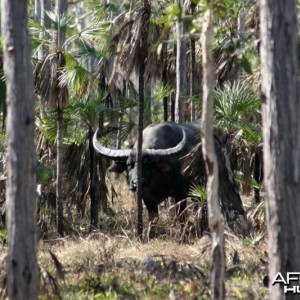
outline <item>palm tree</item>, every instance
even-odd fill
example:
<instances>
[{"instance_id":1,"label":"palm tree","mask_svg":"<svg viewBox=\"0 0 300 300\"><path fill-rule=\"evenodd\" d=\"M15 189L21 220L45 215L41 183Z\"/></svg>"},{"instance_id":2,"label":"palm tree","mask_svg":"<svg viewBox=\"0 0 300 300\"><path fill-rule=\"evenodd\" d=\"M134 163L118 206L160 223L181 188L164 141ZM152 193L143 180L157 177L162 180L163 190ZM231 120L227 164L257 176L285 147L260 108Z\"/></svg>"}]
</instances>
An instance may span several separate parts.
<instances>
[{"instance_id":1,"label":"palm tree","mask_svg":"<svg viewBox=\"0 0 300 300\"><path fill-rule=\"evenodd\" d=\"M107 188L97 189L100 185L99 178L97 175L97 162L93 145L92 141L94 133L94 128L98 125L101 106L103 102L107 95L102 93L94 98L89 98L84 102L77 99L70 99L70 102L66 108L66 112L69 116L72 115L72 123L74 124L72 127L72 132L77 134L73 138L75 138L76 143L84 144L86 141L81 141L76 138L77 135L80 137L87 137L88 141L89 165L89 181L90 207L90 228L92 229L98 227L99 197L106 197ZM84 180L82 177L80 180Z\"/></svg>"},{"instance_id":2,"label":"palm tree","mask_svg":"<svg viewBox=\"0 0 300 300\"><path fill-rule=\"evenodd\" d=\"M260 123L261 119L260 112L260 100L255 91L254 91L244 82L236 82L231 85L227 83L221 88L217 88L215 93L216 107L216 126L228 136L231 142L227 146L231 145L232 149L228 149L231 154L231 164L234 171L238 166L238 153L240 153L240 165L243 175L243 190L247 195L250 191L251 185L251 157L257 150L261 141L261 127Z\"/></svg>"},{"instance_id":3,"label":"palm tree","mask_svg":"<svg viewBox=\"0 0 300 300\"><path fill-rule=\"evenodd\" d=\"M63 127L64 111L68 101L69 94L84 98L91 94L90 91L98 84L97 73L93 74L86 69L87 65L85 61L98 60L102 58L99 50L95 49L94 45L104 38L105 40L107 33L107 29L109 25L98 20L97 17L93 17L91 24L83 29L79 32L74 31L70 24L71 19L65 15L48 12L48 16L51 22L51 27L49 28L32 21L32 29L39 32L44 32L48 34L49 38L46 42L38 39L34 40L38 50L42 46L46 44L49 48L49 54L36 65L36 82L37 88L42 100L46 101L47 109L55 109L57 116L57 152L57 180L56 184L57 204L57 230L59 234L63 234L63 140ZM63 4L62 2L57 2L56 11ZM97 12L91 12L93 16ZM66 9L66 6L62 6Z\"/></svg>"},{"instance_id":4,"label":"palm tree","mask_svg":"<svg viewBox=\"0 0 300 300\"><path fill-rule=\"evenodd\" d=\"M63 127L64 109L68 100L68 78L73 75L76 81L79 75L83 77L80 67L76 76L65 68L67 65L71 65L74 61L71 56L66 51L66 43L63 42L66 34L66 30L70 21L65 15L60 14L48 13L50 19L52 24L51 28L44 27L39 24L32 23L32 28L36 30L46 32L49 36L48 44L49 48L49 53L42 61L37 64L36 71L36 84L38 92L41 96L41 100L45 101L48 108L56 110L57 122L57 136L56 140L57 144L57 151L56 192L56 197L57 201L56 205L57 217L57 231L61 236L64 230L63 225L63 165L64 161L63 156ZM37 48L38 50L43 43L37 43L39 47Z\"/></svg>"},{"instance_id":5,"label":"palm tree","mask_svg":"<svg viewBox=\"0 0 300 300\"><path fill-rule=\"evenodd\" d=\"M221 87L224 83L228 82L232 83L237 80L242 80L247 76L252 73L252 54L255 53L257 58L257 37L255 33L256 20L257 16L256 11L256 1L229 1L224 1L215 5L216 23L216 34L214 44L214 55L216 63L217 82ZM244 73L240 72L244 69Z\"/></svg>"},{"instance_id":6,"label":"palm tree","mask_svg":"<svg viewBox=\"0 0 300 300\"><path fill-rule=\"evenodd\" d=\"M63 149L63 111L67 101L68 97L68 91L66 87L60 87L55 81L55 85L57 90L55 97L57 112L57 162L56 195L57 227L57 231L60 235L64 235L63 214L63 203L64 199L63 192L63 162L64 158ZM57 31L55 34L55 40L57 47L57 49L61 50L65 39L65 27L60 25L60 21L63 16L67 13L68 4L67 0L56 0L56 16L58 24ZM56 70L52 70L58 75L58 77L62 75L60 69L64 67L65 63L65 59L62 52L56 57L58 64L57 62Z\"/></svg>"}]
</instances>

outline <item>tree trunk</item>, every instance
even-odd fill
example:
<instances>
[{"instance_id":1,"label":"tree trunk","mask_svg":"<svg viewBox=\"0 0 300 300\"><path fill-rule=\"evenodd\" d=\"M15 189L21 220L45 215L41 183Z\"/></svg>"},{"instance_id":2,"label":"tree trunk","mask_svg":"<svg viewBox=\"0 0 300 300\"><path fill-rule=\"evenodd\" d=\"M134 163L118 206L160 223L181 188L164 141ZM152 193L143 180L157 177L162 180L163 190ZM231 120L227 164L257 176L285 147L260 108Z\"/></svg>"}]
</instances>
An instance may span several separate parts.
<instances>
[{"instance_id":1,"label":"tree trunk","mask_svg":"<svg viewBox=\"0 0 300 300\"><path fill-rule=\"evenodd\" d=\"M33 73L31 63L31 52L27 24L27 1L3 0L1 4L3 37L4 41L4 66L7 88L7 117L8 171L6 196L7 206L8 248L8 276L7 281L9 299L38 299L38 283L36 225L36 156L34 142L34 116Z\"/></svg>"},{"instance_id":2,"label":"tree trunk","mask_svg":"<svg viewBox=\"0 0 300 300\"><path fill-rule=\"evenodd\" d=\"M171 121L175 121L175 100L173 91L170 95L170 105L171 117Z\"/></svg>"},{"instance_id":3,"label":"tree trunk","mask_svg":"<svg viewBox=\"0 0 300 300\"><path fill-rule=\"evenodd\" d=\"M89 190L90 196L90 225L90 229L96 228L98 225L98 214L99 210L98 203L96 195L96 170L95 155L95 151L93 145L93 138L94 132L91 128L89 131L89 147L90 161L89 159L90 165L90 192Z\"/></svg>"},{"instance_id":4,"label":"tree trunk","mask_svg":"<svg viewBox=\"0 0 300 300\"><path fill-rule=\"evenodd\" d=\"M57 48L61 48L64 43L65 39L65 29L62 29L60 24L61 24L60 20L62 16L66 14L68 9L68 0L56 0L56 15L58 22L58 31L55 38L56 40L56 42Z\"/></svg>"},{"instance_id":5,"label":"tree trunk","mask_svg":"<svg viewBox=\"0 0 300 300\"><path fill-rule=\"evenodd\" d=\"M244 195L249 196L251 192L252 188L252 183L251 168L250 163L251 159L251 155L250 148L247 148L245 147L243 152L242 163L243 180L242 185L242 191Z\"/></svg>"},{"instance_id":6,"label":"tree trunk","mask_svg":"<svg viewBox=\"0 0 300 300\"><path fill-rule=\"evenodd\" d=\"M300 241L299 237L300 227L300 204L299 200L300 190L300 107L298 91L298 63L297 59L298 51L298 33L296 0L283 1L279 0L261 0L260 12L261 28L261 59L263 114L264 162L264 182L267 195L267 209L269 269L269 277L272 282L279 271L285 279L287 272L300 272ZM293 293L284 294L282 284L270 285L270 299L295 299Z\"/></svg>"},{"instance_id":7,"label":"tree trunk","mask_svg":"<svg viewBox=\"0 0 300 300\"><path fill-rule=\"evenodd\" d=\"M39 22L41 22L41 17L42 9L41 4L42 6L41 1L43 0L35 0L34 7L34 19Z\"/></svg>"},{"instance_id":8,"label":"tree trunk","mask_svg":"<svg viewBox=\"0 0 300 300\"><path fill-rule=\"evenodd\" d=\"M105 162L105 158L101 157L103 156L98 156L99 177L98 176L97 179L96 190L96 194L100 196L98 201L99 205L99 210L102 210L103 212L107 212L108 208L108 201L107 196L108 190L105 177L106 175L107 165ZM101 92L105 91L106 87L106 81L105 76L101 76L100 79L99 86L100 92ZM103 113L99 113L99 122L98 127L100 131L104 128L104 117Z\"/></svg>"},{"instance_id":9,"label":"tree trunk","mask_svg":"<svg viewBox=\"0 0 300 300\"><path fill-rule=\"evenodd\" d=\"M191 46L190 53L190 95L191 99L190 114L190 121L194 121L196 118L196 109L195 104L193 100L196 93L196 39L193 37L191 37L190 42L190 48ZM193 17L195 10L196 4L192 2L190 3L191 9L191 14Z\"/></svg>"},{"instance_id":10,"label":"tree trunk","mask_svg":"<svg viewBox=\"0 0 300 300\"><path fill-rule=\"evenodd\" d=\"M196 109L194 101L195 92L196 88L196 58L195 43L195 39L193 38L191 38L191 54L190 52L191 60L190 80L190 96L191 100L190 107L190 121L192 121L196 120Z\"/></svg>"},{"instance_id":11,"label":"tree trunk","mask_svg":"<svg viewBox=\"0 0 300 300\"><path fill-rule=\"evenodd\" d=\"M127 80L123 79L123 89L122 94L123 98L124 99L120 98L119 103L120 115L118 121L117 142L116 140L116 149L120 149L121 147L122 142L121 139L122 130L123 122L123 117L124 113L123 108L124 107L123 104L125 98L126 100L127 93L129 89L128 90L128 85Z\"/></svg>"},{"instance_id":12,"label":"tree trunk","mask_svg":"<svg viewBox=\"0 0 300 300\"><path fill-rule=\"evenodd\" d=\"M58 97L57 102L57 168L56 191L56 210L57 232L62 236L64 232L63 219L63 202L64 198L63 193L63 162L64 164L63 151L63 107L67 100L63 98L66 97L66 93L64 91L60 91L57 96ZM67 0L56 0L56 14L59 21L62 15L67 13L68 4ZM57 49L60 49L64 42L65 37L65 33L58 25L58 30L56 36L56 45Z\"/></svg>"},{"instance_id":13,"label":"tree trunk","mask_svg":"<svg viewBox=\"0 0 300 300\"><path fill-rule=\"evenodd\" d=\"M207 193L209 225L212 237L212 272L211 276L212 294L212 299L224 299L225 295L224 276L225 259L224 254L223 227L221 212L219 204L219 198L218 189L219 185L218 174L218 165L214 147L213 127L214 103L214 94L213 92L215 84L214 71L214 64L212 54L213 24L213 13L212 9L208 9L204 16L204 21L202 25L202 35L201 39L202 49L203 71L203 93L202 130L201 138L203 155L206 167L207 177Z\"/></svg>"},{"instance_id":14,"label":"tree trunk","mask_svg":"<svg viewBox=\"0 0 300 300\"><path fill-rule=\"evenodd\" d=\"M245 41L245 29L246 9L243 7L241 7L238 14L238 23L237 25L238 37L240 40L241 45L243 45ZM242 67L240 65L238 68L237 76L237 80L241 80L244 72Z\"/></svg>"},{"instance_id":15,"label":"tree trunk","mask_svg":"<svg viewBox=\"0 0 300 300\"><path fill-rule=\"evenodd\" d=\"M184 120L184 98L187 94L186 73L186 49L187 49L185 36L185 27L182 19L183 13L183 9L182 0L178 0L177 3L181 13L176 23L177 44L176 61L176 88L175 111L175 122L181 124Z\"/></svg>"},{"instance_id":16,"label":"tree trunk","mask_svg":"<svg viewBox=\"0 0 300 300\"><path fill-rule=\"evenodd\" d=\"M40 22L45 28L49 28L50 26L50 20L46 12L49 11L51 11L51 1L49 0L38 0L41 1L41 9ZM48 47L44 46L39 50L38 54L38 58L40 61L44 60L46 56L48 53ZM42 33L41 31L39 39L46 39L49 37L43 31Z\"/></svg>"},{"instance_id":17,"label":"tree trunk","mask_svg":"<svg viewBox=\"0 0 300 300\"><path fill-rule=\"evenodd\" d=\"M138 129L137 152L137 190L137 236L141 237L143 233L143 226L142 203L142 154L143 132L144 94L144 78L147 56L148 58L148 45L147 38L148 40L149 23L151 11L150 0L144 0L144 4L141 10L141 24L142 30L140 43L139 60L139 91L138 114Z\"/></svg>"},{"instance_id":18,"label":"tree trunk","mask_svg":"<svg viewBox=\"0 0 300 300\"><path fill-rule=\"evenodd\" d=\"M166 95L163 99L163 108L164 122L168 121L168 103L169 97L167 96ZM167 71L166 66L163 71L162 78L163 85L166 86L168 84L167 75Z\"/></svg>"},{"instance_id":19,"label":"tree trunk","mask_svg":"<svg viewBox=\"0 0 300 300\"><path fill-rule=\"evenodd\" d=\"M62 108L58 107L57 112L57 163L56 168L57 166L56 183L56 221L57 231L61 236L64 234L63 215L63 198L64 200L63 191L63 137L63 112Z\"/></svg>"}]
</instances>

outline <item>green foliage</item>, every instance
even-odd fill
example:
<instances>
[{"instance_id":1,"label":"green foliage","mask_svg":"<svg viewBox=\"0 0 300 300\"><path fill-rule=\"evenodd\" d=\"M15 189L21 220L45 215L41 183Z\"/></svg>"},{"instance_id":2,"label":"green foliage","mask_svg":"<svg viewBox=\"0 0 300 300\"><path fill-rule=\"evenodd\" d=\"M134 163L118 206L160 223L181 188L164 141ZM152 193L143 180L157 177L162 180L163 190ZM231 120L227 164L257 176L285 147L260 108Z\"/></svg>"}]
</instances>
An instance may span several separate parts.
<instances>
[{"instance_id":1,"label":"green foliage","mask_svg":"<svg viewBox=\"0 0 300 300\"><path fill-rule=\"evenodd\" d=\"M244 138L251 144L258 144L261 140L261 127L259 123L260 119L260 101L255 92L244 83L237 82L232 85L225 84L223 88L217 88L215 94L216 123L218 127L230 134L238 131L242 128Z\"/></svg>"},{"instance_id":2,"label":"green foliage","mask_svg":"<svg viewBox=\"0 0 300 300\"><path fill-rule=\"evenodd\" d=\"M259 114L260 103L259 99L255 93L245 84L235 82L232 86L226 83L223 88L217 88L215 93L215 97L216 113L219 121L226 122L229 133L236 126L238 126L239 122L244 119L254 114ZM223 121L221 119L221 118L225 120Z\"/></svg>"},{"instance_id":3,"label":"green foliage","mask_svg":"<svg viewBox=\"0 0 300 300\"><path fill-rule=\"evenodd\" d=\"M103 109L101 105L103 101L103 99L107 96L103 95L105 96L94 97L96 98L90 98L85 102L80 101L78 98L71 98L67 107L66 108L66 112L70 115L72 115L72 119L77 123L79 121L86 129L91 128L97 125L97 120L98 122L99 115Z\"/></svg>"},{"instance_id":4,"label":"green foliage","mask_svg":"<svg viewBox=\"0 0 300 300\"><path fill-rule=\"evenodd\" d=\"M154 88L153 95L152 116L153 114L152 120L154 123L163 121L163 113L162 104L165 97L169 97L173 90L171 86L167 84L168 85L159 85ZM147 112L150 113L152 112Z\"/></svg>"},{"instance_id":5,"label":"green foliage","mask_svg":"<svg viewBox=\"0 0 300 300\"><path fill-rule=\"evenodd\" d=\"M0 244L5 245L6 245L8 236L8 234L6 229L1 229L0 227Z\"/></svg>"},{"instance_id":6,"label":"green foliage","mask_svg":"<svg viewBox=\"0 0 300 300\"><path fill-rule=\"evenodd\" d=\"M54 171L53 167L49 166L46 165L41 162L38 162L37 165L37 182L41 184L46 184L50 182L51 180L55 178L55 169Z\"/></svg>"},{"instance_id":7,"label":"green foliage","mask_svg":"<svg viewBox=\"0 0 300 300\"><path fill-rule=\"evenodd\" d=\"M161 102L165 97L169 97L173 90L171 86L168 84L164 85L160 85L155 88L153 92L153 100L156 102Z\"/></svg>"},{"instance_id":8,"label":"green foliage","mask_svg":"<svg viewBox=\"0 0 300 300\"><path fill-rule=\"evenodd\" d=\"M193 197L194 197L199 200L200 204L203 205L206 203L207 197L207 191L205 186L200 185L196 184L192 184L191 188L190 189L189 195Z\"/></svg>"},{"instance_id":9,"label":"green foliage","mask_svg":"<svg viewBox=\"0 0 300 300\"><path fill-rule=\"evenodd\" d=\"M5 153L7 148L6 137L6 133L4 132L0 132L0 153Z\"/></svg>"},{"instance_id":10,"label":"green foliage","mask_svg":"<svg viewBox=\"0 0 300 300\"><path fill-rule=\"evenodd\" d=\"M263 185L261 184L263 183L258 183L252 176L251 181L251 187L253 188L262 190Z\"/></svg>"},{"instance_id":11,"label":"green foliage","mask_svg":"<svg viewBox=\"0 0 300 300\"><path fill-rule=\"evenodd\" d=\"M258 233L256 234L252 234L248 237L244 238L243 241L242 241L245 246L256 247L259 242L263 239L264 235L264 233Z\"/></svg>"},{"instance_id":12,"label":"green foliage","mask_svg":"<svg viewBox=\"0 0 300 300\"><path fill-rule=\"evenodd\" d=\"M87 91L92 74L85 69L73 56L67 53L65 55L65 72L63 72L59 79L60 85L63 86L69 86L74 94L79 96L82 97L87 93Z\"/></svg>"},{"instance_id":13,"label":"green foliage","mask_svg":"<svg viewBox=\"0 0 300 300\"><path fill-rule=\"evenodd\" d=\"M56 141L57 127L57 115L56 111L50 111L44 110L40 118L37 123L39 129L50 143L53 145L54 145Z\"/></svg>"},{"instance_id":14,"label":"green foliage","mask_svg":"<svg viewBox=\"0 0 300 300\"><path fill-rule=\"evenodd\" d=\"M262 141L262 127L260 123L257 123L245 121L241 121L239 125L243 132L243 136L244 138L250 146L251 145L258 146Z\"/></svg>"}]
</instances>

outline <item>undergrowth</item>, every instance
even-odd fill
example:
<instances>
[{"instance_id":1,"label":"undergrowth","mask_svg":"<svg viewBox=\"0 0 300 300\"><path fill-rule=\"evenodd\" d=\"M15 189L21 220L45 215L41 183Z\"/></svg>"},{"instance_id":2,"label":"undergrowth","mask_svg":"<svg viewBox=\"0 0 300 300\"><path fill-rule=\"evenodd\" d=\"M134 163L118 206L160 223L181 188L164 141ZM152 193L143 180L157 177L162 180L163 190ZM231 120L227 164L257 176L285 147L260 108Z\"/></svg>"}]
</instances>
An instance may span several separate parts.
<instances>
[{"instance_id":1,"label":"undergrowth","mask_svg":"<svg viewBox=\"0 0 300 300\"><path fill-rule=\"evenodd\" d=\"M135 204L133 197L128 197L128 192L120 185L118 196L110 207L109 213L100 213L99 228L89 232L88 218L77 219L73 217L71 234L64 238L58 238L50 224L43 225L47 230L40 237L38 254L40 281L40 299L207 299L211 299L210 278L211 261L210 257L211 241L207 233L200 238L190 228L187 233L187 238L183 239L179 223L174 220L174 206L169 203L160 205L160 218L156 238L148 240L146 234L143 241L136 239L135 234L135 223L136 219ZM227 228L225 233L226 275L226 299L267 299L267 293L262 280L267 274L267 260L265 234L266 230L264 220L264 203L255 206L250 199L244 199L247 209L247 214L250 227L250 234L246 237L242 237L235 234ZM6 298L6 232L1 230L0 275L0 299ZM190 224L197 224L196 212L200 208L193 201L188 204ZM144 231L147 232L147 216L144 210ZM43 211L46 217L48 212Z\"/></svg>"}]
</instances>

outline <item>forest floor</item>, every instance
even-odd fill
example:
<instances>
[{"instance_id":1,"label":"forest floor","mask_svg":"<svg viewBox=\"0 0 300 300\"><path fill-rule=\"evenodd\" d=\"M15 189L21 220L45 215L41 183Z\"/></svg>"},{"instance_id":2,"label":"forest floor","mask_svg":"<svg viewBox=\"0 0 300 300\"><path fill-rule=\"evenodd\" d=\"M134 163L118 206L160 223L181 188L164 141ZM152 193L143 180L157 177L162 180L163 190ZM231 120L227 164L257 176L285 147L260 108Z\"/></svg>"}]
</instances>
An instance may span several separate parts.
<instances>
[{"instance_id":1,"label":"forest floor","mask_svg":"<svg viewBox=\"0 0 300 300\"><path fill-rule=\"evenodd\" d=\"M88 232L88 222L73 222L76 234L63 238L58 238L50 234L39 241L39 250L38 255L40 271L40 299L211 299L210 278L210 268L211 264L210 253L211 240L208 234L198 239L191 234L183 243L179 224L171 220L173 207L162 205L160 209L159 232L157 238L141 242L135 238L135 220L134 199L122 185L113 188L118 192L118 196L110 206L110 214L101 214L100 221L100 229ZM226 274L226 299L267 299L267 290L263 284L263 279L267 274L267 260L264 218L264 204L258 205L251 205L250 197L242 197L246 203L248 219L250 224L250 234L246 237L241 237L226 229L225 234ZM3 285L5 274L5 263L6 249L4 245L0 252L0 299L5 295ZM147 222L146 211L144 218L145 228ZM191 215L194 210L190 204Z\"/></svg>"}]
</instances>

